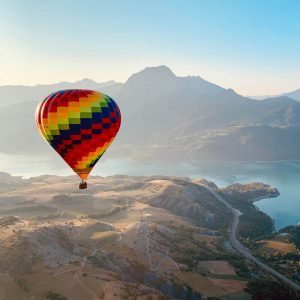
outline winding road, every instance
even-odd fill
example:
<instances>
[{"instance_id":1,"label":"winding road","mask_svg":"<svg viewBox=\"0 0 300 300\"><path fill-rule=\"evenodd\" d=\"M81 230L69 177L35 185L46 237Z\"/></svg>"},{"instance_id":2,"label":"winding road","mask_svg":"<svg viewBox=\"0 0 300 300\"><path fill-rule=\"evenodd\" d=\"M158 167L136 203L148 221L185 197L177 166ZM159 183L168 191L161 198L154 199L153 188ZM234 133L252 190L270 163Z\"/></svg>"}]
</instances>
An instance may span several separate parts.
<instances>
[{"instance_id":1,"label":"winding road","mask_svg":"<svg viewBox=\"0 0 300 300\"><path fill-rule=\"evenodd\" d=\"M232 211L233 217L233 221L231 225L230 234L229 240L233 248L240 254L250 260L269 273L273 276L282 281L286 284L297 290L300 290L300 285L294 282L280 273L265 264L256 258L252 255L249 249L242 245L240 241L237 238L237 229L239 222L239 218L242 213L238 210L233 207L227 202L211 188L199 183L196 183L201 186L211 193L217 200L221 202L225 205Z\"/></svg>"}]
</instances>

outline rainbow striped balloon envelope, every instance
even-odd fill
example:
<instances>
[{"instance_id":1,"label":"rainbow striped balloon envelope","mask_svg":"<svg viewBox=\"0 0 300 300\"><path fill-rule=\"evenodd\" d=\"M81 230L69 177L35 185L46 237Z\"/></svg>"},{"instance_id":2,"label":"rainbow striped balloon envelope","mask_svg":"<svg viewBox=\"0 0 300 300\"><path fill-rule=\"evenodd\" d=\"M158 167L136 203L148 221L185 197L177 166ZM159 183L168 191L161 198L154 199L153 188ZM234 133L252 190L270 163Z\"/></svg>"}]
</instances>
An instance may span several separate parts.
<instances>
[{"instance_id":1,"label":"rainbow striped balloon envelope","mask_svg":"<svg viewBox=\"0 0 300 300\"><path fill-rule=\"evenodd\" d=\"M82 180L88 179L87 178L92 169L113 141L120 127L121 121L121 116L119 108L115 101L106 95L97 91L73 89L71 90L64 90L55 92L48 96L43 102L39 104L36 110L36 124L41 134L45 139L56 151Z\"/></svg>"}]
</instances>

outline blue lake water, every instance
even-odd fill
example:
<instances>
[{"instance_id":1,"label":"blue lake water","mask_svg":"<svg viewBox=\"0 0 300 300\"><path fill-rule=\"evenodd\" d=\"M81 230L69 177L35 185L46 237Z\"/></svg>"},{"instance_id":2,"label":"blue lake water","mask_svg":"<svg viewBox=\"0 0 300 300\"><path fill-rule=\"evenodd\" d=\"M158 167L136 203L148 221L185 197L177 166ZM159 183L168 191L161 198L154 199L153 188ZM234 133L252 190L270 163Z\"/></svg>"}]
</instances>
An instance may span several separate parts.
<instances>
[{"instance_id":1,"label":"blue lake water","mask_svg":"<svg viewBox=\"0 0 300 300\"><path fill-rule=\"evenodd\" d=\"M264 162L199 162L191 164L178 163L178 164L146 162L145 163L128 160L107 159L97 164L92 174L104 176L119 174L136 175L162 175L185 176L193 178L199 177L203 177L214 182L221 187L237 182L244 183L258 181L277 187L281 195L276 198L264 199L255 203L260 209L270 215L275 221L276 228L280 228L290 224L296 224L300 222L300 161ZM0 154L0 171L4 171L13 174L28 177L43 174L48 174L71 175L72 173L63 161L58 160L56 156L38 157L15 156Z\"/></svg>"}]
</instances>

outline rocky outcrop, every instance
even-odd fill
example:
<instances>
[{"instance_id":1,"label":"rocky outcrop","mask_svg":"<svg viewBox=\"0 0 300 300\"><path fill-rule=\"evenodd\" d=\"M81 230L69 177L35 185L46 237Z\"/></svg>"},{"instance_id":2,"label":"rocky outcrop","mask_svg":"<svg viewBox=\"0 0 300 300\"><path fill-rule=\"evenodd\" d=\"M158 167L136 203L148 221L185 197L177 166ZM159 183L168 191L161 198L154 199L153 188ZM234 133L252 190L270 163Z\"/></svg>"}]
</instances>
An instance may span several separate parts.
<instances>
[{"instance_id":1,"label":"rocky outcrop","mask_svg":"<svg viewBox=\"0 0 300 300\"><path fill-rule=\"evenodd\" d=\"M158 193L147 199L147 203L153 206L160 207L170 211L175 214L181 216L191 219L201 226L213 229L224 227L230 217L230 213L226 206L216 200L214 196L205 188L186 180L178 181L173 181Z\"/></svg>"},{"instance_id":2,"label":"rocky outcrop","mask_svg":"<svg viewBox=\"0 0 300 300\"><path fill-rule=\"evenodd\" d=\"M276 197L280 195L279 191L275 188L274 188L269 185L263 183L257 182L253 183L245 184L236 183L228 186L226 188L220 189L220 191L228 195L235 194L235 197L237 197L244 201L250 202L254 202L265 198L269 198Z\"/></svg>"}]
</instances>

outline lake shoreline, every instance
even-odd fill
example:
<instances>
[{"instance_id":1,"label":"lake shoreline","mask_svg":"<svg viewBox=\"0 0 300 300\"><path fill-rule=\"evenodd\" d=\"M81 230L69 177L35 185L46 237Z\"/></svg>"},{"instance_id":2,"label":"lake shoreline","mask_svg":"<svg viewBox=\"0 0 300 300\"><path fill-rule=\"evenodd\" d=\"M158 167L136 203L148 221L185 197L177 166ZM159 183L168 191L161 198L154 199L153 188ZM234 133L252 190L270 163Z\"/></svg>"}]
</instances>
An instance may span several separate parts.
<instances>
[{"instance_id":1,"label":"lake shoreline","mask_svg":"<svg viewBox=\"0 0 300 300\"><path fill-rule=\"evenodd\" d=\"M192 178L192 179L201 177L214 182L220 187L224 187L236 183L263 182L277 187L280 191L281 195L275 199L264 198L259 200L256 204L260 210L271 216L276 222L276 228L281 228L291 224L297 224L300 220L300 208L299 204L300 194L299 184L300 172L300 161L296 160L266 161L243 161L239 162L233 161L204 162L196 161L193 163L171 163L141 162L129 159L125 160L111 159L108 158L104 160L94 169L92 174L102 176L111 176L115 174L137 175L141 174L148 176L159 174L171 176L183 176ZM32 157L26 158L21 157L15 160L12 156L6 156L3 161L8 163L3 165L0 168L11 174L28 178L47 173L51 175L59 174L66 176L72 175L72 171L62 162L52 160L50 155L51 163L43 162Z\"/></svg>"}]
</instances>

